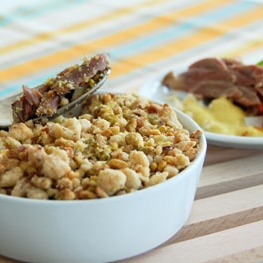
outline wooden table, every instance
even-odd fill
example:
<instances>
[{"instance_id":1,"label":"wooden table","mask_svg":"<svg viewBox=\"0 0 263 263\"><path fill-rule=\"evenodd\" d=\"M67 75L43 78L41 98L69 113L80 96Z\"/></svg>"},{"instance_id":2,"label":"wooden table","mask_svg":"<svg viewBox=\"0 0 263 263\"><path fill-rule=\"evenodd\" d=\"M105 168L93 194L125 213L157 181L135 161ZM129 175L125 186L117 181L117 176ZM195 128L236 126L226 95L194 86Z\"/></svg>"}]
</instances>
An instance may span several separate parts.
<instances>
[{"instance_id":1,"label":"wooden table","mask_svg":"<svg viewBox=\"0 0 263 263\"><path fill-rule=\"evenodd\" d=\"M187 224L172 238L160 247L146 254L120 262L130 263L134 262L153 263L161 262L165 263L180 262L258 262L263 261L263 167L262 163L263 157L263 151L255 150L244 150L228 148L224 148L210 145L208 148L207 156L191 214Z\"/></svg>"}]
</instances>

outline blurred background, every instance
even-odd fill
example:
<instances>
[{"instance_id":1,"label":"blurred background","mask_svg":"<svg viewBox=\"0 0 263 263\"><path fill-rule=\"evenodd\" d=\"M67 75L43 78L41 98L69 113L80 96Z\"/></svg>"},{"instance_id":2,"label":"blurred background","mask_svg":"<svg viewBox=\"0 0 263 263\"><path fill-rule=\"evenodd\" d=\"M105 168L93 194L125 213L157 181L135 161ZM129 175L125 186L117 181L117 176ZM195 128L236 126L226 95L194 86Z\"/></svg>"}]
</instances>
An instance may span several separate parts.
<instances>
[{"instance_id":1,"label":"blurred background","mask_svg":"<svg viewBox=\"0 0 263 263\"><path fill-rule=\"evenodd\" d=\"M16 1L2 1L0 13L0 96L4 96L20 89L23 83L31 87L43 82L47 78L53 76L66 67L81 62L84 57L107 51L111 56L112 73L106 87L115 91L130 90L135 90L146 80L158 74L163 74L170 70L181 71L192 62L201 58L211 56L238 57L248 63L256 63L263 58L263 6L261 1L241 0L211 0L207 1L195 0L131 0L127 1L115 0L39 0L20 0Z\"/></svg>"}]
</instances>

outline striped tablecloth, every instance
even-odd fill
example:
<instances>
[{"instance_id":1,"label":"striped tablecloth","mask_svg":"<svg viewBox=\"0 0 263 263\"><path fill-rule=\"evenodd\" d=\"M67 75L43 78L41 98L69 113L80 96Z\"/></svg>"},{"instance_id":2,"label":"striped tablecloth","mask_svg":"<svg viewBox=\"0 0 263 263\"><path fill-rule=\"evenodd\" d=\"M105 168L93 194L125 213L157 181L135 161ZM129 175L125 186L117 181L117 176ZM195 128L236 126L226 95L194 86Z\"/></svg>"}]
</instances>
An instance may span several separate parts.
<instances>
[{"instance_id":1,"label":"striped tablecloth","mask_svg":"<svg viewBox=\"0 0 263 263\"><path fill-rule=\"evenodd\" d=\"M120 92L135 91L144 83L158 74L164 74L171 70L181 70L198 59L206 57L238 57L246 63L256 63L263 59L263 0L213 0L209 1L193 0L131 0L127 1L115 0L39 0L19 0L15 1L2 1L0 11L0 98L21 90L22 83L32 87L39 84L68 66L80 63L84 57L107 51L111 57L112 72L108 81L103 87L104 90ZM209 145L205 164L190 218L182 230L170 240L161 246L145 254L122 262L166 263L181 262L260 262L263 258L263 150L234 149ZM0 263L17 262L0 256Z\"/></svg>"}]
</instances>

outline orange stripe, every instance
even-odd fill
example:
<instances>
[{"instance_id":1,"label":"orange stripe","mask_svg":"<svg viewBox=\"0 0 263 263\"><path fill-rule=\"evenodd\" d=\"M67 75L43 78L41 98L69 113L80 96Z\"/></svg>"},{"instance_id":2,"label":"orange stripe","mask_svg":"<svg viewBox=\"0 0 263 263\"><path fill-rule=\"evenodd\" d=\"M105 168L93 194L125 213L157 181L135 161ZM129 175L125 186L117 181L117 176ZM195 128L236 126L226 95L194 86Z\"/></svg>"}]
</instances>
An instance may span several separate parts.
<instances>
[{"instance_id":1,"label":"orange stripe","mask_svg":"<svg viewBox=\"0 0 263 263\"><path fill-rule=\"evenodd\" d=\"M41 70L51 66L81 57L87 54L95 53L114 45L118 45L122 43L127 42L131 39L145 35L145 32L152 32L160 30L173 23L175 19L184 18L187 16L192 16L209 10L210 9L219 7L230 2L229 0L219 0L217 1L209 1L198 4L179 11L178 10L152 19L143 24L135 26L120 32L117 32L101 39L75 45L71 47L43 57L29 61L29 62L21 64L2 70L0 78L0 81L4 81L21 77L37 70ZM168 54L161 54L160 50L155 49L143 54L138 54L137 56L124 60L120 63L116 63L113 67L113 76L120 75L137 68L142 61L144 65L149 63L149 60L153 62L160 59L160 57L165 57L172 53L176 52L174 46L168 45L171 50L165 50ZM183 42L182 44L181 50L188 47ZM128 68L121 63L127 62L128 64ZM142 55L146 60L141 60ZM190 43L194 42L191 39ZM178 43L179 39L176 43Z\"/></svg>"}]
</instances>

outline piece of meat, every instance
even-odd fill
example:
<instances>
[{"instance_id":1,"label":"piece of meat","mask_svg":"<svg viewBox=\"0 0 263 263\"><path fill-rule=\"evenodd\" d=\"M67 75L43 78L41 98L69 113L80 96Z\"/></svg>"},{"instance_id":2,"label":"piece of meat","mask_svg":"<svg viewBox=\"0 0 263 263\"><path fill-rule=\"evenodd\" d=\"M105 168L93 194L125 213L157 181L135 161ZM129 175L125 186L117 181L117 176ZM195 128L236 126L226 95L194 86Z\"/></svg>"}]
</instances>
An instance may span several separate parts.
<instances>
[{"instance_id":1,"label":"piece of meat","mask_svg":"<svg viewBox=\"0 0 263 263\"><path fill-rule=\"evenodd\" d=\"M29 88L25 85L23 85L22 90L23 88L23 92L28 103L35 106L39 105L40 101L43 96L37 89L31 89Z\"/></svg>"},{"instance_id":2,"label":"piece of meat","mask_svg":"<svg viewBox=\"0 0 263 263\"><path fill-rule=\"evenodd\" d=\"M222 58L223 63L224 62L228 69L232 68L233 67L239 66L243 66L243 63L241 62L242 61L235 58Z\"/></svg>"},{"instance_id":3,"label":"piece of meat","mask_svg":"<svg viewBox=\"0 0 263 263\"><path fill-rule=\"evenodd\" d=\"M199 60L195 62L189 66L189 69L193 69L196 68L201 69L199 68L206 69L216 71L227 71L228 69L227 65L225 64L224 60L217 58L205 58L200 60Z\"/></svg>"},{"instance_id":4,"label":"piece of meat","mask_svg":"<svg viewBox=\"0 0 263 263\"><path fill-rule=\"evenodd\" d=\"M207 69L199 68L192 68L185 72L183 73L178 76L181 81L182 82L191 90L193 86L199 83L200 82L209 80L210 81L216 81L233 82L233 78L232 74L228 71L223 71ZM205 75L205 80L204 78Z\"/></svg>"},{"instance_id":5,"label":"piece of meat","mask_svg":"<svg viewBox=\"0 0 263 263\"><path fill-rule=\"evenodd\" d=\"M259 105L263 105L263 68L256 65L245 65L239 60L223 58L224 59L212 58L206 58L195 62L189 66L188 70L176 76L174 73L170 72L163 78L162 84L166 85L169 88L175 90L183 90L194 94L199 98L207 99L207 98L211 99L225 96L230 99L235 103L246 109L249 108L259 108Z\"/></svg>"},{"instance_id":6,"label":"piece of meat","mask_svg":"<svg viewBox=\"0 0 263 263\"><path fill-rule=\"evenodd\" d=\"M199 97L204 97L203 94L205 94L205 98L212 99L217 98L221 96L228 97L233 97L231 98L239 97L243 94L242 93L234 84L226 82L227 81L223 81L203 80L205 81L201 81L196 85L194 87L191 91L194 94L199 95Z\"/></svg>"},{"instance_id":7,"label":"piece of meat","mask_svg":"<svg viewBox=\"0 0 263 263\"><path fill-rule=\"evenodd\" d=\"M35 111L35 114L38 116L42 116L44 115L51 116L56 112L59 107L61 99L61 96L57 95L59 94L52 93L52 96L49 96L49 94L44 94L43 99L40 103ZM31 118L33 117L32 115Z\"/></svg>"},{"instance_id":8,"label":"piece of meat","mask_svg":"<svg viewBox=\"0 0 263 263\"><path fill-rule=\"evenodd\" d=\"M173 90L181 90L188 91L187 88L188 88L184 83L183 79L181 79L172 72L168 72L164 77L162 81L162 84ZM189 91L191 87L189 85Z\"/></svg>"},{"instance_id":9,"label":"piece of meat","mask_svg":"<svg viewBox=\"0 0 263 263\"><path fill-rule=\"evenodd\" d=\"M242 93L243 94L239 97L235 97L234 96L233 101L242 106L249 107L257 106L262 103L259 96L258 95L254 87L239 85L237 87Z\"/></svg>"},{"instance_id":10,"label":"piece of meat","mask_svg":"<svg viewBox=\"0 0 263 263\"><path fill-rule=\"evenodd\" d=\"M43 96L38 90L29 88L25 85L23 85L22 90L23 88L23 93L24 95L19 99L14 102L13 102L12 106L13 110L16 114L16 116L19 120L24 122L34 116L34 112L35 112L39 104L41 99Z\"/></svg>"},{"instance_id":11,"label":"piece of meat","mask_svg":"<svg viewBox=\"0 0 263 263\"><path fill-rule=\"evenodd\" d=\"M78 65L71 67L66 68L66 69L59 73L53 81L54 83L48 89L56 91L56 94L62 95L77 87L85 85L89 80L99 72L101 72L107 68L109 64L109 59L108 54L102 53L88 59L85 59L83 63L79 67Z\"/></svg>"}]
</instances>

